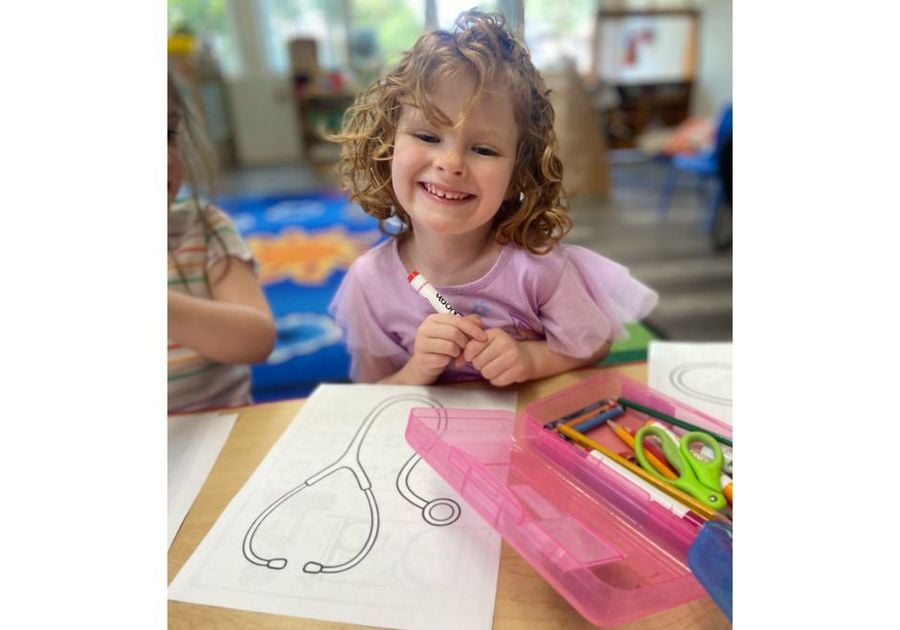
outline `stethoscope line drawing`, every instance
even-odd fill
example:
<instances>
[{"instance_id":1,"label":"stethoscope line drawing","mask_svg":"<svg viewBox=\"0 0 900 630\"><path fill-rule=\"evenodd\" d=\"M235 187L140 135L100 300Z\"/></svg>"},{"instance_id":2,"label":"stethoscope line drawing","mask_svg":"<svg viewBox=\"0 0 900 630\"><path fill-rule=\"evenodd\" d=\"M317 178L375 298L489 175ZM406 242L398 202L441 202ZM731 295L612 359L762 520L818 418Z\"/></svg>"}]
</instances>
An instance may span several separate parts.
<instances>
[{"instance_id":1,"label":"stethoscope line drawing","mask_svg":"<svg viewBox=\"0 0 900 630\"><path fill-rule=\"evenodd\" d=\"M703 391L689 384L686 379L687 375L700 371L712 371L731 372L732 364L723 362L694 361L680 364L671 369L669 376L669 381L678 391L701 400L727 406L732 406L732 399L715 392Z\"/></svg>"},{"instance_id":2,"label":"stethoscope line drawing","mask_svg":"<svg viewBox=\"0 0 900 630\"><path fill-rule=\"evenodd\" d=\"M374 407L363 421L342 455L336 460L278 498L258 515L244 536L242 548L244 557L253 564L277 570L285 569L288 559L280 557L264 558L253 550L253 540L260 526L272 513L294 496L344 468L351 473L366 498L369 510L370 526L365 543L353 557L343 563L330 565L315 561L307 561L301 569L307 574L338 573L351 569L366 557L376 542L380 526L380 514L371 483L360 461L360 450L370 428L385 410L397 403L420 403L442 411L439 415L438 429L442 430L446 424L447 418L442 406L428 397L412 394L405 394L387 398ZM440 498L427 501L409 488L409 475L422 458L415 452L403 466L396 479L396 488L404 499L420 509L425 521L434 526L446 526L456 521L461 513L459 505L454 499ZM450 510L445 516L436 515L435 510L442 507Z\"/></svg>"}]
</instances>

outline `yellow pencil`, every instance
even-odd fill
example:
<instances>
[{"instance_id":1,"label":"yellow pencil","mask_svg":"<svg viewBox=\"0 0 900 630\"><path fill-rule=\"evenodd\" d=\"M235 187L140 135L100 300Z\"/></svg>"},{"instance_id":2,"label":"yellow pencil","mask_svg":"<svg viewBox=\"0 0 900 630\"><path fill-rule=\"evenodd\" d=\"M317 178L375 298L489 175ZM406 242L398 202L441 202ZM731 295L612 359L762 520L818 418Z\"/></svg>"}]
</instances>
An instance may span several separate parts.
<instances>
[{"instance_id":1,"label":"yellow pencil","mask_svg":"<svg viewBox=\"0 0 900 630\"><path fill-rule=\"evenodd\" d=\"M660 474L669 479L676 479L679 477L672 472L670 468L649 451L645 449L644 455L650 463ZM634 451L636 450L634 437L612 420L608 420L607 424L611 427L615 434L619 438Z\"/></svg>"},{"instance_id":2,"label":"yellow pencil","mask_svg":"<svg viewBox=\"0 0 900 630\"><path fill-rule=\"evenodd\" d=\"M616 453L566 425L560 425L556 428L560 433L568 437L583 447L595 450L637 475L653 486L680 502L706 520L717 520L722 521L723 517L715 511L705 506L677 488L647 472Z\"/></svg>"}]
</instances>

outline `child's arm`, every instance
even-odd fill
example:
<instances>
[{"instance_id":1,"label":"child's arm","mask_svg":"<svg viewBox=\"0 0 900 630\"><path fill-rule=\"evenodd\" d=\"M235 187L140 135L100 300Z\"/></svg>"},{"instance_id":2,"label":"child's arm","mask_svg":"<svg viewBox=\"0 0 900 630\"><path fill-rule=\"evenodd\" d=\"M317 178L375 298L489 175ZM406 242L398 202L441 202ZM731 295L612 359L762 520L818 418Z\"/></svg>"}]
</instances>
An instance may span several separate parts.
<instances>
[{"instance_id":1,"label":"child's arm","mask_svg":"<svg viewBox=\"0 0 900 630\"><path fill-rule=\"evenodd\" d=\"M219 260L209 271L212 300L168 290L168 337L179 344L190 348L206 358L223 363L254 363L264 360L272 350L275 340L275 327L269 306L249 264L236 258Z\"/></svg>"},{"instance_id":2,"label":"child's arm","mask_svg":"<svg viewBox=\"0 0 900 630\"><path fill-rule=\"evenodd\" d=\"M507 333L501 329L490 329L486 331L488 339L486 343L472 340L466 347L464 354L465 360L470 361L492 385L501 386L542 378L582 367L599 361L608 354L611 344L608 340L590 356L585 358L575 358L552 351L545 340L535 341L516 341Z\"/></svg>"},{"instance_id":3,"label":"child's arm","mask_svg":"<svg viewBox=\"0 0 900 630\"><path fill-rule=\"evenodd\" d=\"M388 384L426 385L435 382L448 364L461 355L468 342L473 338L485 343L489 340L481 325L480 319L475 315L460 317L447 314L432 314L425 319L417 330L413 354L404 366L399 370L382 378L378 382Z\"/></svg>"}]
</instances>

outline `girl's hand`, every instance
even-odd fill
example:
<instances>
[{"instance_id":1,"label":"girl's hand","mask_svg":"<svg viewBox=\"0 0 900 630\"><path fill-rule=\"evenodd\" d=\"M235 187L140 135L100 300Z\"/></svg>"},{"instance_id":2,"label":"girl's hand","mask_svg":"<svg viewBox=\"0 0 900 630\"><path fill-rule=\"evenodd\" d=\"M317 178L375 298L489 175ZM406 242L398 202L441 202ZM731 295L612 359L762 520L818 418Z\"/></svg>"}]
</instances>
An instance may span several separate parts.
<instances>
[{"instance_id":1,"label":"girl's hand","mask_svg":"<svg viewBox=\"0 0 900 630\"><path fill-rule=\"evenodd\" d=\"M526 346L525 342L518 342L502 329L494 328L486 331L487 341L481 341L474 338L466 344L463 355L465 360L470 362L493 386L503 386L531 379L532 369L530 355Z\"/></svg>"},{"instance_id":2,"label":"girl's hand","mask_svg":"<svg viewBox=\"0 0 900 630\"><path fill-rule=\"evenodd\" d=\"M419 384L423 385L433 383L452 360L457 359L457 365L461 364L463 352L469 342L476 340L485 343L489 340L481 325L481 320L476 314L463 317L446 314L431 314L418 327L414 345L414 352L401 372L405 372L403 381L409 384Z\"/></svg>"}]
</instances>

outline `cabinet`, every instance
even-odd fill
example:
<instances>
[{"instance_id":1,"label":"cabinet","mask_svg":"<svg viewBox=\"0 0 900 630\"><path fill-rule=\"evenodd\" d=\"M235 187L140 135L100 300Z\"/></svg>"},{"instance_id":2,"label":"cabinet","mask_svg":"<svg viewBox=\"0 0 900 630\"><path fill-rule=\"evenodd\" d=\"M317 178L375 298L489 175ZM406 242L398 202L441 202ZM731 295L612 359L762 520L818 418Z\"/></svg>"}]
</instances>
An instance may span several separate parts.
<instances>
[{"instance_id":1,"label":"cabinet","mask_svg":"<svg viewBox=\"0 0 900 630\"><path fill-rule=\"evenodd\" d=\"M599 10L596 18L588 83L604 104L605 131L611 148L632 148L642 133L652 127L675 127L689 117L697 65L697 45L699 12L692 9L649 9L645 10Z\"/></svg>"},{"instance_id":2,"label":"cabinet","mask_svg":"<svg viewBox=\"0 0 900 630\"><path fill-rule=\"evenodd\" d=\"M311 38L298 37L290 40L288 46L297 119L303 155L307 162L315 166L335 163L339 156L339 146L326 139L327 135L339 131L344 113L354 100L356 94L345 88L342 75L336 72L324 74L318 64L317 41Z\"/></svg>"},{"instance_id":3,"label":"cabinet","mask_svg":"<svg viewBox=\"0 0 900 630\"><path fill-rule=\"evenodd\" d=\"M675 127L685 121L689 116L693 82L689 81L667 83L617 84L611 85L618 99L618 105L606 112L605 121L605 131L611 148L631 148L635 146L636 139L651 126Z\"/></svg>"},{"instance_id":4,"label":"cabinet","mask_svg":"<svg viewBox=\"0 0 900 630\"><path fill-rule=\"evenodd\" d=\"M297 115L304 157L311 165L318 165L335 163L339 156L339 146L327 140L326 135L340 131L343 114L352 104L355 98L355 93L341 90L324 90L311 87L295 92Z\"/></svg>"}]
</instances>

